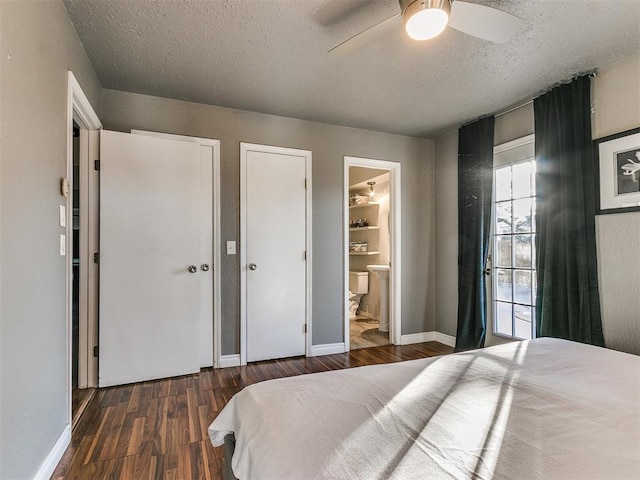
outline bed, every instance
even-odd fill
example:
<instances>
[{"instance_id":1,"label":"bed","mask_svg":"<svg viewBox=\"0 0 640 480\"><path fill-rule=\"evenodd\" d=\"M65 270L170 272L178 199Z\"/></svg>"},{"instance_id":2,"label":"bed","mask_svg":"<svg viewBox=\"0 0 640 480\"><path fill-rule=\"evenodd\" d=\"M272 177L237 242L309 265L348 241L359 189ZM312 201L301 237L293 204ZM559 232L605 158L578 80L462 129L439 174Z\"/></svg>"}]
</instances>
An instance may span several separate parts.
<instances>
[{"instance_id":1,"label":"bed","mask_svg":"<svg viewBox=\"0 0 640 480\"><path fill-rule=\"evenodd\" d=\"M208 428L213 446L236 441L231 466L238 479L460 479L640 479L640 360L638 356L557 339L543 338L439 357L312 374L267 381L249 386L234 396Z\"/></svg>"}]
</instances>

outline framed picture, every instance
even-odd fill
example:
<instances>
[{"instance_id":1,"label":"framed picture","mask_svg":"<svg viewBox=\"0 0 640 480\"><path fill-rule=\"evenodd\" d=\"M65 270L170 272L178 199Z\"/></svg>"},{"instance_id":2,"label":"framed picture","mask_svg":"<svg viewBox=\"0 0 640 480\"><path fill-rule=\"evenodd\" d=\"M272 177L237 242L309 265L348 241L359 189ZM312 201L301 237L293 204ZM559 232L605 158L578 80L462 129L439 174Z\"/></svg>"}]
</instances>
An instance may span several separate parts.
<instances>
[{"instance_id":1,"label":"framed picture","mask_svg":"<svg viewBox=\"0 0 640 480\"><path fill-rule=\"evenodd\" d=\"M640 211L640 128L630 130L595 140L594 141L597 171L596 180L598 195L598 203L597 214L618 213Z\"/></svg>"}]
</instances>

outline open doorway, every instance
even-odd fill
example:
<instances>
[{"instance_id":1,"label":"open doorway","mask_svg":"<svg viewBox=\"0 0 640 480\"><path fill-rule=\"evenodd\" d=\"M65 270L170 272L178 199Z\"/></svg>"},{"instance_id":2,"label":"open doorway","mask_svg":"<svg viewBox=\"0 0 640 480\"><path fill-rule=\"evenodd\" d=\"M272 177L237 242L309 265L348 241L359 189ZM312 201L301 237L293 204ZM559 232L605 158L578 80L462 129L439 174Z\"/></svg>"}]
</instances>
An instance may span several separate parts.
<instances>
[{"instance_id":1,"label":"open doorway","mask_svg":"<svg viewBox=\"0 0 640 480\"><path fill-rule=\"evenodd\" d=\"M345 157L345 201L346 237L344 254L345 260L345 348L349 350L398 343L400 328L399 292L400 274L400 221L399 194L400 164L393 162Z\"/></svg>"},{"instance_id":2,"label":"open doorway","mask_svg":"<svg viewBox=\"0 0 640 480\"><path fill-rule=\"evenodd\" d=\"M81 220L80 209L87 206L81 204L81 197L80 193L82 180L80 173L80 127L74 118L73 123L73 174L71 178L71 197L72 211L70 247L72 266L71 293L71 318L72 322L71 335L71 353L72 359L71 363L72 413L72 429L76 425L94 393L94 389L83 385L84 388L80 388L79 376L80 364L80 269L81 265L80 246L80 226Z\"/></svg>"},{"instance_id":3,"label":"open doorway","mask_svg":"<svg viewBox=\"0 0 640 480\"><path fill-rule=\"evenodd\" d=\"M68 426L71 430L76 424L92 397L97 385L97 312L98 286L97 281L98 265L94 261L94 252L98 252L97 219L98 191L98 173L95 169L99 146L99 130L102 126L92 107L72 73L68 71L67 138L67 170L62 192L66 197L63 216L61 208L61 225L65 225L65 248L61 254L66 255L67 273L66 277L67 315L67 353L68 371L67 384Z\"/></svg>"}]
</instances>

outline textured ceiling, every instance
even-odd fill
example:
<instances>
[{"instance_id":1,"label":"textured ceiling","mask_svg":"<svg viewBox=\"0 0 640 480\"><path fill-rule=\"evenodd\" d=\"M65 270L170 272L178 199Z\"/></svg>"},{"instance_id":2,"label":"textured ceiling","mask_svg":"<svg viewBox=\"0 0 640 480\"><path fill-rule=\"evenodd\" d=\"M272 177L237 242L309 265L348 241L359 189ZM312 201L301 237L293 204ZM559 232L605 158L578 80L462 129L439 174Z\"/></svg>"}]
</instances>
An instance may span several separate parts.
<instances>
[{"instance_id":1,"label":"textured ceiling","mask_svg":"<svg viewBox=\"0 0 640 480\"><path fill-rule=\"evenodd\" d=\"M472 0L516 15L525 20L525 27L507 44L492 44L449 28L435 40L424 42L411 41L400 28L345 56L333 57L325 53L332 47L369 26L399 12L398 0L255 0L251 1L195 0L63 0L67 10L103 87L335 124L429 138L469 120L509 107L575 74L602 67L640 51L640 0Z\"/></svg>"}]
</instances>

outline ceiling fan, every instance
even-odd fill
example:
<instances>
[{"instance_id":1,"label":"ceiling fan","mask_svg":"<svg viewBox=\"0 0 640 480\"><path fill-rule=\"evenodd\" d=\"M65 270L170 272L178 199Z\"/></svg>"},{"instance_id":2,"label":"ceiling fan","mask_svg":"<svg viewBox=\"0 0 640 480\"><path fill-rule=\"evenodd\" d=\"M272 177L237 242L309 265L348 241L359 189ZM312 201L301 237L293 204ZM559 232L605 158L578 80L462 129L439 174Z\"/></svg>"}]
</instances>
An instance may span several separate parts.
<instances>
[{"instance_id":1,"label":"ceiling fan","mask_svg":"<svg viewBox=\"0 0 640 480\"><path fill-rule=\"evenodd\" d=\"M436 37L448 26L465 33L479 38L497 43L503 43L510 39L523 25L523 20L506 12L486 6L458 0L399 0L401 12L374 25L357 34L328 51L331 55L348 53L373 40L384 33L395 28L402 19L407 34L413 39L422 41Z\"/></svg>"}]
</instances>

